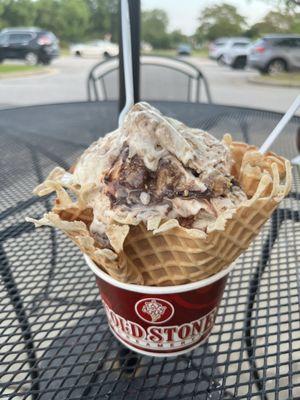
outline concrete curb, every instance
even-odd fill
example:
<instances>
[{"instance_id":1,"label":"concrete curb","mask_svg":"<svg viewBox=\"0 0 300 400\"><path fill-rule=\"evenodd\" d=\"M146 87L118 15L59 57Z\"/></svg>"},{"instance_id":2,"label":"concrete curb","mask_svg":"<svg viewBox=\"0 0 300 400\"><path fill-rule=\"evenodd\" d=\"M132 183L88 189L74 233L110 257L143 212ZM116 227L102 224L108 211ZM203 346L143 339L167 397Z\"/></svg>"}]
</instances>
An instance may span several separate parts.
<instances>
[{"instance_id":1,"label":"concrete curb","mask_svg":"<svg viewBox=\"0 0 300 400\"><path fill-rule=\"evenodd\" d=\"M58 69L54 68L42 68L42 69L35 71L24 71L8 73L5 73L1 74L0 72L0 79L11 79L27 77L40 76L46 75L44 76L52 75L58 73Z\"/></svg>"},{"instance_id":2,"label":"concrete curb","mask_svg":"<svg viewBox=\"0 0 300 400\"><path fill-rule=\"evenodd\" d=\"M260 85L277 87L290 88L300 88L300 82L299 84L297 83L280 82L270 81L264 81L263 79L257 78L249 78L246 80L250 83Z\"/></svg>"}]
</instances>

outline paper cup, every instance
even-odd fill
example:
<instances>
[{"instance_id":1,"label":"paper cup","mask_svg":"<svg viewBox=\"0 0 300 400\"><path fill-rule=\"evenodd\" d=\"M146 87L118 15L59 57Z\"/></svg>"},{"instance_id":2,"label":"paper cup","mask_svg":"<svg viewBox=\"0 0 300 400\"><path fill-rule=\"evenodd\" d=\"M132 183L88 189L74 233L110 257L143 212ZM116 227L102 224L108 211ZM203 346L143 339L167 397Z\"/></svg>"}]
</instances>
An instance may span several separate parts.
<instances>
[{"instance_id":1,"label":"paper cup","mask_svg":"<svg viewBox=\"0 0 300 400\"><path fill-rule=\"evenodd\" d=\"M107 316L110 330L118 340L131 350L146 355L158 357L175 356L188 352L197 347L208 339L213 327L219 305L221 301L228 276L234 264L210 277L197 282L182 285L158 287L129 284L119 282L101 270L89 257L85 256L88 265L96 276L96 280L100 294Z\"/></svg>"}]
</instances>

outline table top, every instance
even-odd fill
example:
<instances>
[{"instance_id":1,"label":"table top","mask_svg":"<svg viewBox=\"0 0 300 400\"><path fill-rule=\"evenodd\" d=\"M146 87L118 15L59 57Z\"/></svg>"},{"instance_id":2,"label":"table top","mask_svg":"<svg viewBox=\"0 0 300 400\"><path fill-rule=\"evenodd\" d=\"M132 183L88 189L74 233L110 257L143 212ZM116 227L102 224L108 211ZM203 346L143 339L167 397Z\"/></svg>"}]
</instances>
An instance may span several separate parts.
<instances>
[{"instance_id":1,"label":"table top","mask_svg":"<svg viewBox=\"0 0 300 400\"><path fill-rule=\"evenodd\" d=\"M300 399L300 335L299 282L297 271L300 235L299 184L299 170L294 168L293 192L285 199L252 245L239 259L229 278L213 332L207 343L188 354L172 358L158 359L134 354L120 345L109 331L94 279L78 249L61 233L49 228L37 229L23 220L27 216L39 217L51 207L51 198L39 199L31 195L33 188L46 177L49 171L58 164L67 168L92 141L115 128L117 124L117 105L113 102L97 103L77 103L37 106L0 111L0 377L0 399L124 399L128 400L173 399ZM220 138L227 131L236 139L260 145L282 115L271 112L215 105L168 102L153 102L161 111L194 127L203 128ZM296 134L300 119L294 117L274 146L274 150L290 159L297 155Z\"/></svg>"}]
</instances>

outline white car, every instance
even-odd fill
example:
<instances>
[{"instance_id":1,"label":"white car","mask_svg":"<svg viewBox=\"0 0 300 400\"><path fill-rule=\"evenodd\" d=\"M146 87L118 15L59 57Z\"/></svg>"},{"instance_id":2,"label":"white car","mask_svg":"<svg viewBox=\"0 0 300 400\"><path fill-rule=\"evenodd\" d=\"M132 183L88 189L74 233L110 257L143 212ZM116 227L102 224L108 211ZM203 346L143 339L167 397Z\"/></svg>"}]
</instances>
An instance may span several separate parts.
<instances>
[{"instance_id":1,"label":"white car","mask_svg":"<svg viewBox=\"0 0 300 400\"><path fill-rule=\"evenodd\" d=\"M119 48L118 45L108 41L102 40L91 41L86 43L80 44L75 44L70 46L70 50L71 54L80 57L98 57L96 58L102 57L107 58L117 56L119 52Z\"/></svg>"},{"instance_id":2,"label":"white car","mask_svg":"<svg viewBox=\"0 0 300 400\"><path fill-rule=\"evenodd\" d=\"M217 39L213 42L209 44L209 56L211 59L218 60L218 61L222 60L224 50L229 39L228 37L223 37L225 38L219 38Z\"/></svg>"},{"instance_id":3,"label":"white car","mask_svg":"<svg viewBox=\"0 0 300 400\"><path fill-rule=\"evenodd\" d=\"M150 44L144 41L141 41L140 47L141 51L141 52L145 53L149 53L153 50L153 46Z\"/></svg>"},{"instance_id":4,"label":"white car","mask_svg":"<svg viewBox=\"0 0 300 400\"><path fill-rule=\"evenodd\" d=\"M220 65L224 65L226 62L226 54L231 51L236 51L233 49L236 49L248 46L250 44L250 40L246 38L242 37L223 37L225 38L220 38L215 40L209 47L209 57L213 59L217 60Z\"/></svg>"},{"instance_id":5,"label":"white car","mask_svg":"<svg viewBox=\"0 0 300 400\"><path fill-rule=\"evenodd\" d=\"M252 45L251 41L247 39L242 39L244 40L239 40L232 42L230 46L227 47L224 52L223 57L224 63L234 69L243 69L246 67L247 63L248 56L250 52Z\"/></svg>"}]
</instances>

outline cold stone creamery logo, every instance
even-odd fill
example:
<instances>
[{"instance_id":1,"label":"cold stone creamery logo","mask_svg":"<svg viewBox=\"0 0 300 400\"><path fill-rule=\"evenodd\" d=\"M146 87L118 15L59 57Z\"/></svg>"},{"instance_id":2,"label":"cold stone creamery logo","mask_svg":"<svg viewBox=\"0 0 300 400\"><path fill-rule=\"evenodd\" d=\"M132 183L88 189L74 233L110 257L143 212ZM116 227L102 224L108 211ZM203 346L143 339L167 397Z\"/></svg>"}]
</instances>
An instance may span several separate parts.
<instances>
[{"instance_id":1,"label":"cold stone creamery logo","mask_svg":"<svg viewBox=\"0 0 300 400\"><path fill-rule=\"evenodd\" d=\"M154 298L146 298L137 302L135 306L135 310L137 314L142 320L146 322L150 322L154 324L159 324L168 321L174 314L174 308L172 304L166 300Z\"/></svg>"},{"instance_id":2,"label":"cold stone creamery logo","mask_svg":"<svg viewBox=\"0 0 300 400\"><path fill-rule=\"evenodd\" d=\"M109 323L112 329L116 334L119 337L132 345L149 350L156 350L160 351L165 350L178 350L191 346L202 341L212 328L217 310L216 307L207 314L196 320L179 325L161 326L153 325L152 318L147 312L143 313L149 318L148 324L151 324L146 328L135 322L128 320L117 314L103 301L104 306L106 311ZM149 299L144 299L144 303L139 307L143 308ZM164 302L160 298L158 303L162 303ZM162 307L167 307L164 303Z\"/></svg>"},{"instance_id":3,"label":"cold stone creamery logo","mask_svg":"<svg viewBox=\"0 0 300 400\"><path fill-rule=\"evenodd\" d=\"M151 321L153 322L157 322L157 320L160 320L164 313L167 308L159 303L154 299L150 301L145 303L142 308L143 313L147 314L151 317Z\"/></svg>"}]
</instances>

